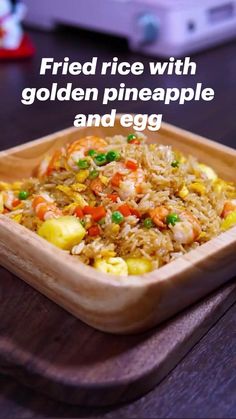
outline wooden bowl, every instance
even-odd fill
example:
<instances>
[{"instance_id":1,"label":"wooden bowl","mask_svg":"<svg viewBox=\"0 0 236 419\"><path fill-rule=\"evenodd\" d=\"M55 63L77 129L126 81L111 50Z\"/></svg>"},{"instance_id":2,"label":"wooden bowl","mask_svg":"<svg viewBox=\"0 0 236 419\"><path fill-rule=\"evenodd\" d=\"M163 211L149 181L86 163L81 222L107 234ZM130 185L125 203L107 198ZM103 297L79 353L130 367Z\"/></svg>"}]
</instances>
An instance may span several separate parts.
<instances>
[{"instance_id":1,"label":"wooden bowl","mask_svg":"<svg viewBox=\"0 0 236 419\"><path fill-rule=\"evenodd\" d=\"M118 334L126 334L144 331L158 324L217 288L235 275L236 267L235 251L236 247L236 227L163 267L144 276L118 277L104 274L78 261L73 257L52 245L24 227L1 215L0 220L0 264L5 267L52 300L86 323L100 330ZM86 135L112 136L117 133L127 135L130 131L120 126L118 117L114 128L98 128L68 129L32 142L4 151L0 153L0 180L13 181L30 176L44 155L67 143ZM203 162L213 167L221 177L227 180L235 181L236 151L227 147L166 124L164 124L158 133L146 132L150 142L156 142L171 145L185 153L194 155Z\"/></svg>"}]
</instances>

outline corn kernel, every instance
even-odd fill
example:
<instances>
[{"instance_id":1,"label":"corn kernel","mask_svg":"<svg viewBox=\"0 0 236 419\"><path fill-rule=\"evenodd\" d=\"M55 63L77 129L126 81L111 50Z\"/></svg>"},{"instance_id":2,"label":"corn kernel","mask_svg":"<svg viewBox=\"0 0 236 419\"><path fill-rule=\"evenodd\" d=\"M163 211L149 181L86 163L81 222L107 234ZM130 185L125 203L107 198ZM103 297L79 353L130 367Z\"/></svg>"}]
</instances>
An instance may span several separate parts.
<instances>
[{"instance_id":1,"label":"corn kernel","mask_svg":"<svg viewBox=\"0 0 236 419\"><path fill-rule=\"evenodd\" d=\"M76 178L77 182L82 183L88 178L89 174L89 170L81 170L79 171L81 172L77 173Z\"/></svg>"},{"instance_id":2,"label":"corn kernel","mask_svg":"<svg viewBox=\"0 0 236 419\"><path fill-rule=\"evenodd\" d=\"M198 182L195 182L190 185L191 192L192 191L201 195L205 195L206 193L206 188L202 183Z\"/></svg>"},{"instance_id":3,"label":"corn kernel","mask_svg":"<svg viewBox=\"0 0 236 419\"><path fill-rule=\"evenodd\" d=\"M120 230L120 226L117 224L113 223L111 229L112 233L117 234L118 234Z\"/></svg>"},{"instance_id":4,"label":"corn kernel","mask_svg":"<svg viewBox=\"0 0 236 419\"><path fill-rule=\"evenodd\" d=\"M184 199L188 196L189 192L188 188L184 185L178 193L178 196L182 199Z\"/></svg>"},{"instance_id":5,"label":"corn kernel","mask_svg":"<svg viewBox=\"0 0 236 419\"><path fill-rule=\"evenodd\" d=\"M105 176L101 175L100 174L99 178L104 185L107 186L109 182L109 178Z\"/></svg>"}]
</instances>

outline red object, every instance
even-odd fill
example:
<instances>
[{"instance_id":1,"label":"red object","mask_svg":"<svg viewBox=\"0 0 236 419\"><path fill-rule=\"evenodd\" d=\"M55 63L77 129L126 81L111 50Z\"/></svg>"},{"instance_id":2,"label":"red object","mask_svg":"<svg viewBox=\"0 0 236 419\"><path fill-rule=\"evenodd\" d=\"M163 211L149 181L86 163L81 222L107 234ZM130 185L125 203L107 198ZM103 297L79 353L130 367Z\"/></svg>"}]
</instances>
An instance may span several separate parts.
<instances>
[{"instance_id":1,"label":"red object","mask_svg":"<svg viewBox=\"0 0 236 419\"><path fill-rule=\"evenodd\" d=\"M136 171L138 168L138 164L135 162L131 160L127 160L125 165L126 165L127 168L133 171Z\"/></svg>"},{"instance_id":2,"label":"red object","mask_svg":"<svg viewBox=\"0 0 236 419\"><path fill-rule=\"evenodd\" d=\"M137 209L131 208L130 209L131 214L137 217L137 218L141 218L141 214L140 213Z\"/></svg>"},{"instance_id":3,"label":"red object","mask_svg":"<svg viewBox=\"0 0 236 419\"><path fill-rule=\"evenodd\" d=\"M81 207L76 207L75 212L74 210L74 215L79 218L83 218L84 215L82 210Z\"/></svg>"},{"instance_id":4,"label":"red object","mask_svg":"<svg viewBox=\"0 0 236 419\"><path fill-rule=\"evenodd\" d=\"M88 234L90 237L94 237L100 235L100 230L99 226L95 225L91 227L88 230Z\"/></svg>"},{"instance_id":5,"label":"red object","mask_svg":"<svg viewBox=\"0 0 236 419\"><path fill-rule=\"evenodd\" d=\"M20 200L16 198L13 202L12 205L14 208L21 204L21 200Z\"/></svg>"},{"instance_id":6,"label":"red object","mask_svg":"<svg viewBox=\"0 0 236 419\"><path fill-rule=\"evenodd\" d=\"M127 204L124 204L122 205L118 208L118 210L124 217L130 216L132 214L131 211L131 210Z\"/></svg>"},{"instance_id":7,"label":"red object","mask_svg":"<svg viewBox=\"0 0 236 419\"><path fill-rule=\"evenodd\" d=\"M111 201L116 202L117 202L119 196L117 195L119 194L114 194L116 193L112 194L108 194L107 196Z\"/></svg>"},{"instance_id":8,"label":"red object","mask_svg":"<svg viewBox=\"0 0 236 419\"><path fill-rule=\"evenodd\" d=\"M12 50L1 48L0 49L0 60L8 60L21 59L28 58L33 56L35 52L35 49L31 41L27 35L24 35L24 36L20 45L19 48Z\"/></svg>"},{"instance_id":9,"label":"red object","mask_svg":"<svg viewBox=\"0 0 236 419\"><path fill-rule=\"evenodd\" d=\"M112 177L111 182L112 186L119 187L120 183L123 179L123 175L119 173L117 173Z\"/></svg>"},{"instance_id":10,"label":"red object","mask_svg":"<svg viewBox=\"0 0 236 419\"><path fill-rule=\"evenodd\" d=\"M134 139L130 141L129 144L138 145L140 145L140 141L138 139Z\"/></svg>"},{"instance_id":11,"label":"red object","mask_svg":"<svg viewBox=\"0 0 236 419\"><path fill-rule=\"evenodd\" d=\"M102 219L102 218L106 216L106 212L104 206L96 207L85 206L83 210L84 214L88 214L92 216L93 220L97 222L98 221Z\"/></svg>"}]
</instances>

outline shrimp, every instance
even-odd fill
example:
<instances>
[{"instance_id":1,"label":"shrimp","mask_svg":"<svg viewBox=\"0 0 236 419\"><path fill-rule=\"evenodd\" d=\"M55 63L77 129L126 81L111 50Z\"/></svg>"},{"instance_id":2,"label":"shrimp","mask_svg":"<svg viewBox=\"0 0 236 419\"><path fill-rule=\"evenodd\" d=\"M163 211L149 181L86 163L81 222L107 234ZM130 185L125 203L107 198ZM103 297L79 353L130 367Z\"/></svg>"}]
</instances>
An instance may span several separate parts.
<instances>
[{"instance_id":1,"label":"shrimp","mask_svg":"<svg viewBox=\"0 0 236 419\"><path fill-rule=\"evenodd\" d=\"M169 210L164 206L159 206L154 209L150 211L150 216L153 221L157 227L158 226L160 228L165 228L167 224L166 221L166 219L169 213Z\"/></svg>"},{"instance_id":2,"label":"shrimp","mask_svg":"<svg viewBox=\"0 0 236 419\"><path fill-rule=\"evenodd\" d=\"M236 211L236 200L229 200L231 201L226 201L226 202L223 209L222 214L221 213L222 218L226 218L229 214L235 211Z\"/></svg>"},{"instance_id":3,"label":"shrimp","mask_svg":"<svg viewBox=\"0 0 236 419\"><path fill-rule=\"evenodd\" d=\"M191 213L187 211L185 211L180 214L180 219L181 221L176 223L175 225L170 227L172 229L174 236L175 241L176 241L181 244L190 244L197 240L200 235L202 231L200 224L196 217Z\"/></svg>"},{"instance_id":4,"label":"shrimp","mask_svg":"<svg viewBox=\"0 0 236 419\"><path fill-rule=\"evenodd\" d=\"M137 194L142 193L142 183L143 183L145 179L145 175L143 170L141 169L137 169L136 171L132 171L127 175L124 178L120 183L119 190L119 194L121 198L121 199L125 200L129 198L134 198Z\"/></svg>"},{"instance_id":5,"label":"shrimp","mask_svg":"<svg viewBox=\"0 0 236 419\"><path fill-rule=\"evenodd\" d=\"M13 191L3 191L2 193L1 191L3 205L6 209L11 210L13 210L16 206L20 204L21 201L15 197L15 195Z\"/></svg>"},{"instance_id":6,"label":"shrimp","mask_svg":"<svg viewBox=\"0 0 236 419\"><path fill-rule=\"evenodd\" d=\"M35 196L32 203L32 207L36 215L41 221L45 221L52 218L57 218L63 215L60 209L52 202L47 201L43 196L39 196Z\"/></svg>"},{"instance_id":7,"label":"shrimp","mask_svg":"<svg viewBox=\"0 0 236 419\"><path fill-rule=\"evenodd\" d=\"M75 167L76 169L76 163L79 159L84 158L89 150L93 150L102 152L107 146L107 142L103 139L99 137L93 136L88 136L75 141L68 146L67 149L67 162L70 168L74 169Z\"/></svg>"}]
</instances>

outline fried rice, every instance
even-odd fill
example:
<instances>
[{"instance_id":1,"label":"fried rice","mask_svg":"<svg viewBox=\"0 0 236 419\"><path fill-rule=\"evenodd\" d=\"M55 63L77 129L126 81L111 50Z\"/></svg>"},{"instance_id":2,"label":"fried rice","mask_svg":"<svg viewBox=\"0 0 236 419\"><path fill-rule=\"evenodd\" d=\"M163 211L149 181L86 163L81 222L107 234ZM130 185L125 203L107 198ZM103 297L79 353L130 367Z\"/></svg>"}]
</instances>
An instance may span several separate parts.
<instances>
[{"instance_id":1,"label":"fried rice","mask_svg":"<svg viewBox=\"0 0 236 419\"><path fill-rule=\"evenodd\" d=\"M138 132L125 137L118 135L111 138L86 137L66 145L52 155L45 157L37 169L37 176L11 184L0 182L0 212L67 251L84 263L93 266L103 272L119 275L142 274L161 267L217 236L223 231L236 224L236 185L221 179L212 168L200 162L193 156L186 156L169 146L158 144L148 144L145 137ZM76 220L84 233L75 235L73 224L69 233L67 226L71 221ZM64 238L63 244L55 239L59 231Z\"/></svg>"}]
</instances>

